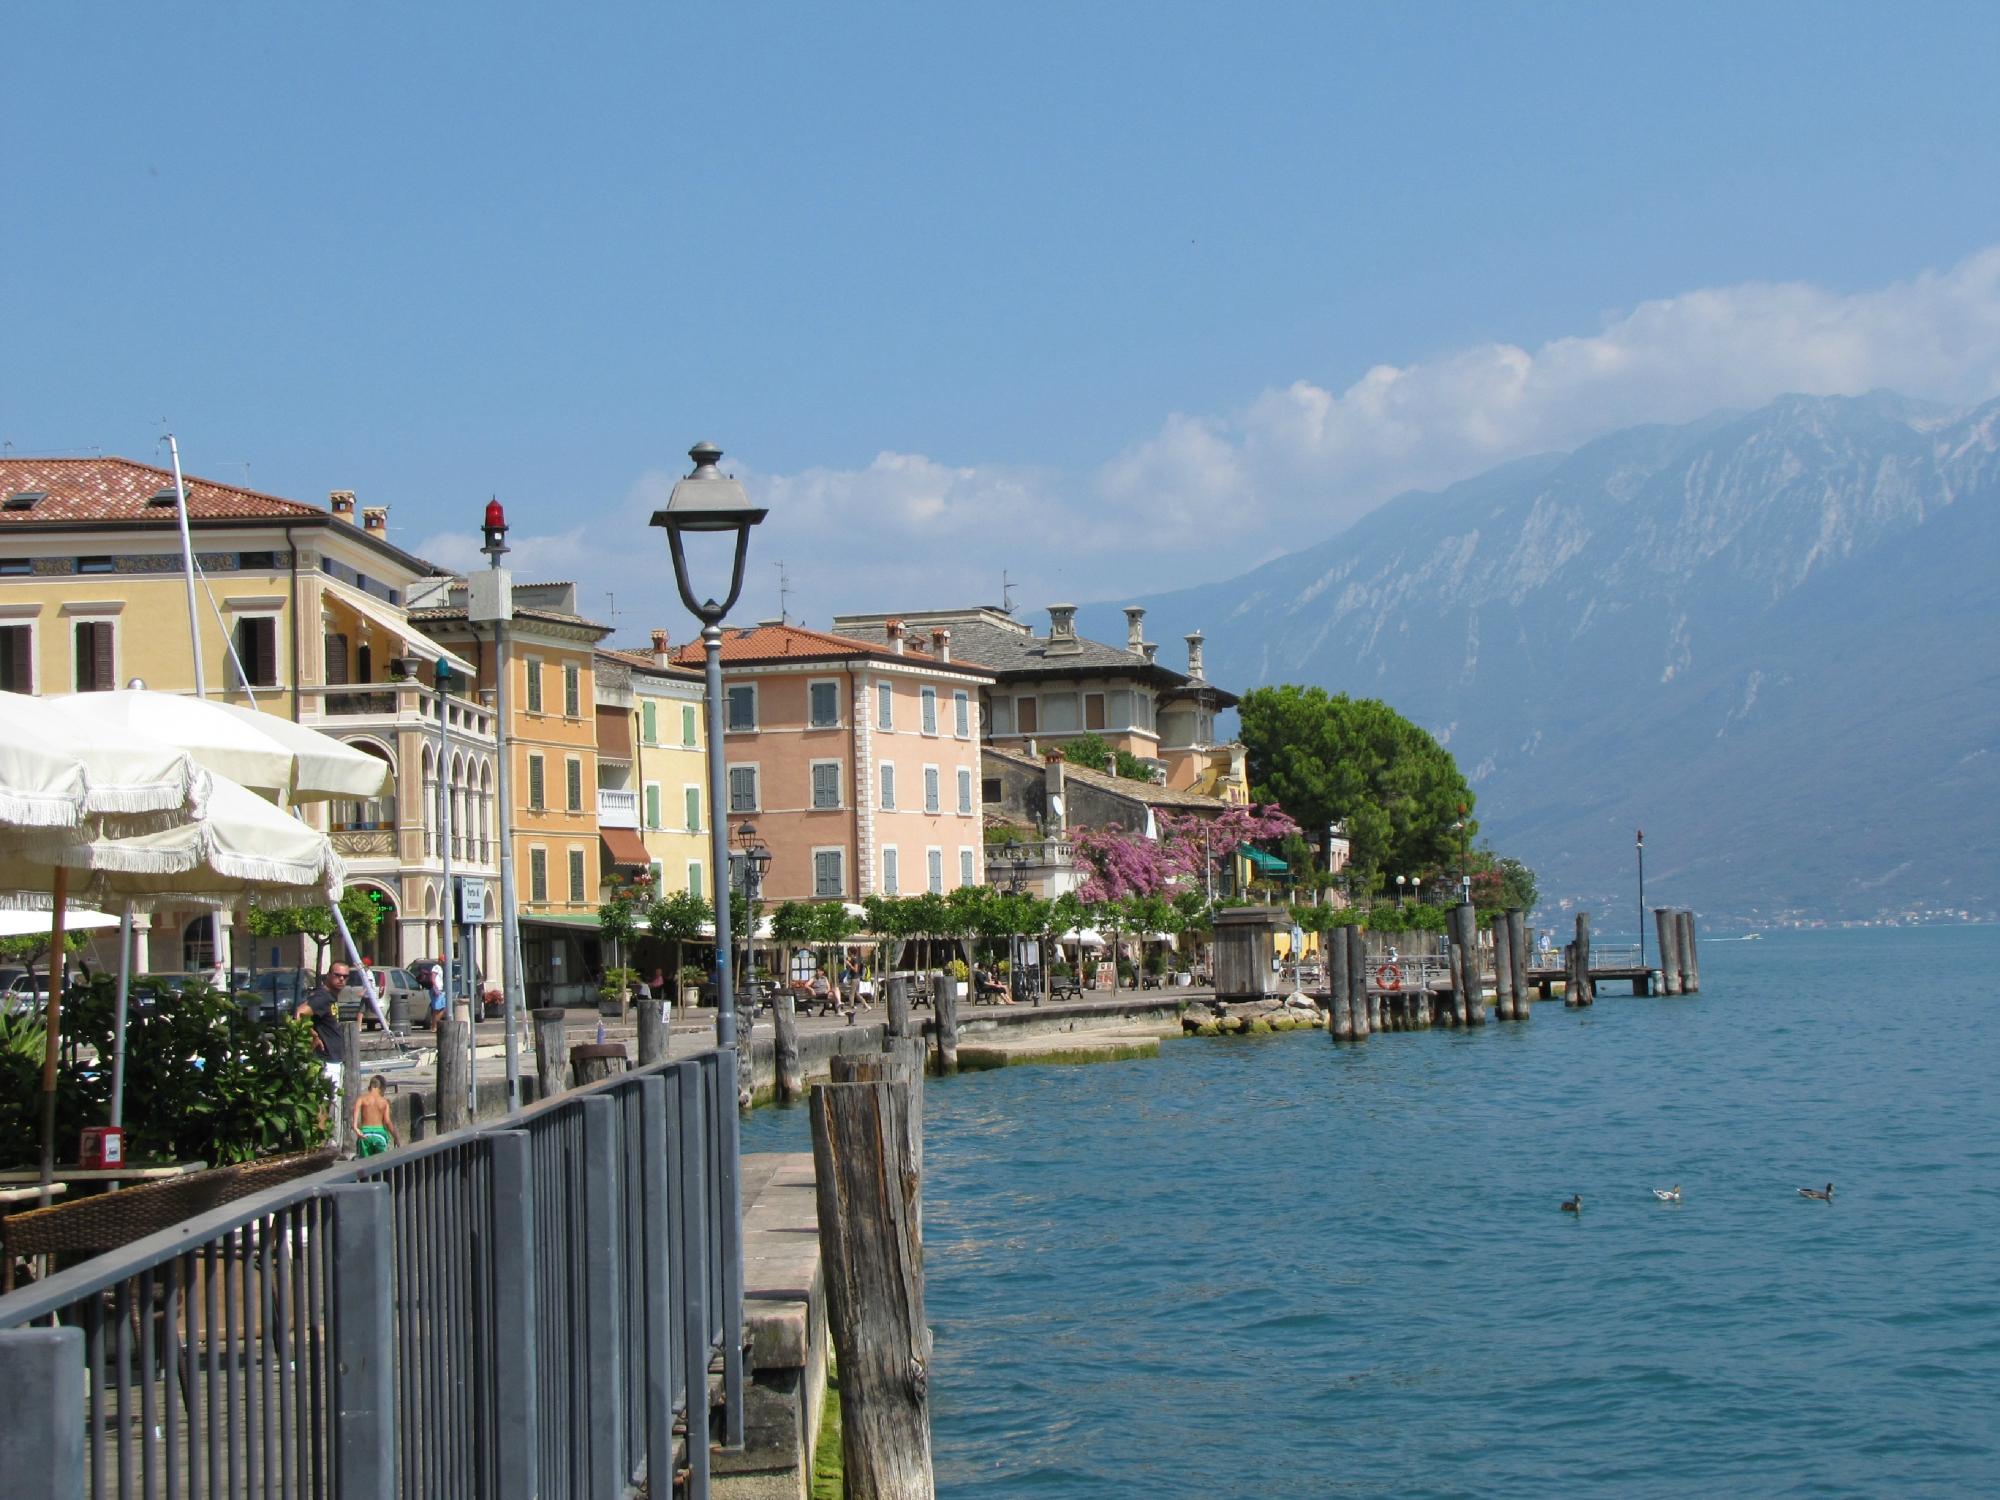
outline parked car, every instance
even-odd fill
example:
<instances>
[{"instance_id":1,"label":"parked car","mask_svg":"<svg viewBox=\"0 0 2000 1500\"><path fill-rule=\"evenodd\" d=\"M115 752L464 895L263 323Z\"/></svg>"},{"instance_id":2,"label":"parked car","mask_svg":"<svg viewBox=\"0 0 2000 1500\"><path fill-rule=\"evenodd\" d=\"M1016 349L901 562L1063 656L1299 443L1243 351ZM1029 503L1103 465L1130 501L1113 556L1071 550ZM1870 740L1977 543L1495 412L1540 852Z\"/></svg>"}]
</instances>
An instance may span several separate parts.
<instances>
[{"instance_id":1,"label":"parked car","mask_svg":"<svg viewBox=\"0 0 2000 1500\"><path fill-rule=\"evenodd\" d=\"M387 968L377 965L371 972L375 980L378 998L385 1018L393 1015L394 1002L402 1000L412 1025L427 1024L428 995L418 977L405 968ZM351 978L339 1009L343 1019L353 1015L363 1015L364 1021L373 1024L365 1015L365 992L358 981Z\"/></svg>"},{"instance_id":2,"label":"parked car","mask_svg":"<svg viewBox=\"0 0 2000 1500\"><path fill-rule=\"evenodd\" d=\"M0 1012L11 1015L24 1010L45 1006L49 991L49 981L46 972L37 972L31 976L24 967L0 968Z\"/></svg>"},{"instance_id":3,"label":"parked car","mask_svg":"<svg viewBox=\"0 0 2000 1500\"><path fill-rule=\"evenodd\" d=\"M254 1019L270 1024L291 1016L314 987L314 976L304 970L268 970L246 978L234 990L237 1000Z\"/></svg>"}]
</instances>

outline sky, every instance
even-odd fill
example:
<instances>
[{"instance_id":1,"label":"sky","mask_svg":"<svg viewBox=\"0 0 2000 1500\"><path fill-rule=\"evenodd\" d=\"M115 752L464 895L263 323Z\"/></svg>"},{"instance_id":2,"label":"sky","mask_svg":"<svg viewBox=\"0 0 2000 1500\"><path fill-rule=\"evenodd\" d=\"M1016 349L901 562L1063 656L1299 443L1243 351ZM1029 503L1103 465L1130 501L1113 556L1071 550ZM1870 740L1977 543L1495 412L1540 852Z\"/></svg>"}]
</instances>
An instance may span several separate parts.
<instances>
[{"instance_id":1,"label":"sky","mask_svg":"<svg viewBox=\"0 0 2000 1500\"><path fill-rule=\"evenodd\" d=\"M0 439L13 454L110 452L159 462L172 429L191 472L313 502L338 488L389 508L392 538L441 564L470 565L487 496L507 503L517 576L577 580L582 608L634 641L656 626L686 636L662 536L645 525L703 439L771 510L754 540L740 619L789 612L822 627L835 612L994 602L1106 601L1219 578L1335 533L1382 500L1636 422L1681 420L1795 391L1901 390L1958 403L2000 394L2000 152L1990 104L2000 7L1796 5L431 5L12 6L0 18L0 54L14 60L0 138L7 206L0 243Z\"/></svg>"}]
</instances>

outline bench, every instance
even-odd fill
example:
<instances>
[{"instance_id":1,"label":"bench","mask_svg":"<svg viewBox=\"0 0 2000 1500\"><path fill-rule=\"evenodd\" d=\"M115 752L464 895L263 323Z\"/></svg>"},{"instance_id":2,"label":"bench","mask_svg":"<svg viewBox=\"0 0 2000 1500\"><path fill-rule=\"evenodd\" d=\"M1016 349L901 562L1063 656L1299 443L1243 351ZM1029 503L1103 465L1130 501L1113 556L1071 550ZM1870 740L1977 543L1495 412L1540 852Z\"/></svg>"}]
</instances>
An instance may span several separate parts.
<instances>
[{"instance_id":1,"label":"bench","mask_svg":"<svg viewBox=\"0 0 2000 1500\"><path fill-rule=\"evenodd\" d=\"M1050 988L1050 999L1060 999L1066 997L1080 999L1082 991L1079 982L1073 978L1059 978L1051 981Z\"/></svg>"}]
</instances>

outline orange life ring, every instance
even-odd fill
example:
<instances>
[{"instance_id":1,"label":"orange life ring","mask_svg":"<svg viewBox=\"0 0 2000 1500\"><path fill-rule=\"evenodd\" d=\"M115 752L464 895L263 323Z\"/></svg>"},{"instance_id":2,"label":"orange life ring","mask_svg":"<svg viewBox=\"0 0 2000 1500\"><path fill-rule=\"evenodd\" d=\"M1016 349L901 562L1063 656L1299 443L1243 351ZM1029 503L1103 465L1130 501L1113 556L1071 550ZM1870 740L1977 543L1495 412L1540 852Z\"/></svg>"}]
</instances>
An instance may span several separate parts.
<instances>
[{"instance_id":1,"label":"orange life ring","mask_svg":"<svg viewBox=\"0 0 2000 1500\"><path fill-rule=\"evenodd\" d=\"M1393 962L1381 965L1376 972L1376 979L1379 987L1386 990L1395 991L1400 989L1401 977L1399 968Z\"/></svg>"}]
</instances>

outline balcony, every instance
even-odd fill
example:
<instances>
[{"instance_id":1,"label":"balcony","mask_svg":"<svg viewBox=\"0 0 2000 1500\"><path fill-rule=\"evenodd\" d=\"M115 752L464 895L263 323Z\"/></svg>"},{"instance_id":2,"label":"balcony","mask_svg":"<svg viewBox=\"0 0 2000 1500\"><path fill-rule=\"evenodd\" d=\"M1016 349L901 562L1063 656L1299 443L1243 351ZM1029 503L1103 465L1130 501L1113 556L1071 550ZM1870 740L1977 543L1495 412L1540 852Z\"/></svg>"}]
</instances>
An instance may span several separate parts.
<instances>
[{"instance_id":1,"label":"balcony","mask_svg":"<svg viewBox=\"0 0 2000 1500\"><path fill-rule=\"evenodd\" d=\"M638 829L639 825L638 792L627 789L599 789L597 793L597 821L600 828Z\"/></svg>"},{"instance_id":2,"label":"balcony","mask_svg":"<svg viewBox=\"0 0 2000 1500\"><path fill-rule=\"evenodd\" d=\"M414 680L400 682L301 687L304 723L335 733L367 728L383 731L414 728L435 733L439 715L438 693ZM493 743L497 717L493 710L469 699L446 695L444 716L451 735Z\"/></svg>"},{"instance_id":3,"label":"balcony","mask_svg":"<svg viewBox=\"0 0 2000 1500\"><path fill-rule=\"evenodd\" d=\"M1034 881L1074 871L1074 842L1064 839L1048 839L1006 844L988 844L985 848L986 882L991 885L1005 886L1018 869L1025 880Z\"/></svg>"}]
</instances>

